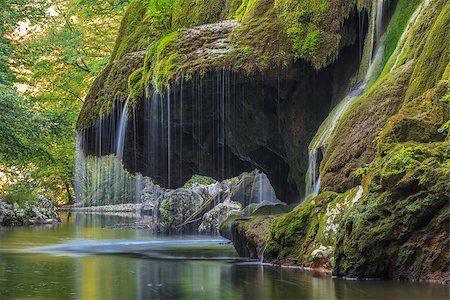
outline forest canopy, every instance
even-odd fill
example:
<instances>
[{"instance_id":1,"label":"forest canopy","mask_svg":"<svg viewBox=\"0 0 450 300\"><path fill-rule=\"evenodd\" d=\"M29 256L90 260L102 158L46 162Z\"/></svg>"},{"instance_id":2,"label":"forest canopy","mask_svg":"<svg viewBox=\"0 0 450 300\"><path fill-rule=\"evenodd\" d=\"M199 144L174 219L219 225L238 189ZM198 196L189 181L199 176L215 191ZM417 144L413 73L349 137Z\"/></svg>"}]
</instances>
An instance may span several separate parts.
<instances>
[{"instance_id":1,"label":"forest canopy","mask_svg":"<svg viewBox=\"0 0 450 300\"><path fill-rule=\"evenodd\" d=\"M74 124L88 89L95 77L108 63L127 0L32 0L2 0L0 5L0 196L13 201L19 191L22 198L24 194L32 195L39 193L57 201L64 202L73 200L73 176L75 148L75 135Z\"/></svg>"}]
</instances>

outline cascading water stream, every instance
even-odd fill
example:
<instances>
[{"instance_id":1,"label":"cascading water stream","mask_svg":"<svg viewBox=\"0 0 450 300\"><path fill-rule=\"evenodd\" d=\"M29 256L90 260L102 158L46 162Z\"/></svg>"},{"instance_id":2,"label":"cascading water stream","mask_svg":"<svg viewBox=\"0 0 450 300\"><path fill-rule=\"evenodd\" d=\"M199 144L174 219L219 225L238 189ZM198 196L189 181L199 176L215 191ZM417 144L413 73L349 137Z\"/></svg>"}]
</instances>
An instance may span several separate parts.
<instances>
[{"instance_id":1,"label":"cascading water stream","mask_svg":"<svg viewBox=\"0 0 450 300\"><path fill-rule=\"evenodd\" d=\"M119 160L123 160L123 156L124 148L126 131L127 121L127 110L129 99L128 97L127 99L122 110L121 115L119 122L118 131L116 141L116 155Z\"/></svg>"},{"instance_id":2,"label":"cascading water stream","mask_svg":"<svg viewBox=\"0 0 450 300\"><path fill-rule=\"evenodd\" d=\"M76 138L76 147L75 170L75 174L74 187L75 197L76 201L77 201L83 197L83 193L84 189L83 185L85 173L85 167L86 163L84 154L83 149L83 134L80 132L78 132Z\"/></svg>"},{"instance_id":3,"label":"cascading water stream","mask_svg":"<svg viewBox=\"0 0 450 300\"><path fill-rule=\"evenodd\" d=\"M377 42L380 40L382 31L383 13L384 5L384 0L378 0L377 2L377 6L376 25L376 38Z\"/></svg>"},{"instance_id":4,"label":"cascading water stream","mask_svg":"<svg viewBox=\"0 0 450 300\"><path fill-rule=\"evenodd\" d=\"M168 87L167 92L167 142L167 179L168 185L170 188L171 184L171 105L170 94L170 90Z\"/></svg>"},{"instance_id":5,"label":"cascading water stream","mask_svg":"<svg viewBox=\"0 0 450 300\"><path fill-rule=\"evenodd\" d=\"M320 172L319 167L321 159L325 153L330 138L338 125L340 120L351 105L364 91L367 84L371 78L375 66L381 58L383 53L383 47L379 43L381 35L383 18L384 0L378 0L377 5L377 12L375 34L376 32L376 43L377 47L374 58L370 57L370 62L364 79L356 88L346 95L334 109L330 113L326 119L322 124L308 147L308 169L305 178L305 200L307 197L317 195L320 187ZM371 48L375 47L374 46L373 38Z\"/></svg>"}]
</instances>

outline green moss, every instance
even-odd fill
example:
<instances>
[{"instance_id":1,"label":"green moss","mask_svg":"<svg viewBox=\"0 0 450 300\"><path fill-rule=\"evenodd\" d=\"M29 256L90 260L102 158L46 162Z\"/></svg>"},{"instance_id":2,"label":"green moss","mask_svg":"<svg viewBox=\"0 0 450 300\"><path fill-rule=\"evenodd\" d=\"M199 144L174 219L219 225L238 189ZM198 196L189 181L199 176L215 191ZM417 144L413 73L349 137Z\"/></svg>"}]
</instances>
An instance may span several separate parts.
<instances>
[{"instance_id":1,"label":"green moss","mask_svg":"<svg viewBox=\"0 0 450 300\"><path fill-rule=\"evenodd\" d=\"M270 228L269 237L264 254L265 258L271 261L287 262L292 261L301 261L307 259L308 255L314 250L314 240L320 226L319 215L324 213L328 204L335 199L337 193L326 192L308 200L295 209L291 212L283 216L275 218Z\"/></svg>"},{"instance_id":2,"label":"green moss","mask_svg":"<svg viewBox=\"0 0 450 300\"><path fill-rule=\"evenodd\" d=\"M417 230L430 222L445 205L449 204L450 187L448 183L450 179L450 148L448 143L416 144L409 143L398 145L375 160L365 181L365 187L368 196L361 202L349 210L342 227L338 230L338 239L336 251L336 266L338 274L350 276L375 277L386 277L388 270L392 271L394 261L393 257L397 257L401 260L408 256L405 252L410 250L397 248L406 243Z\"/></svg>"},{"instance_id":3,"label":"green moss","mask_svg":"<svg viewBox=\"0 0 450 300\"><path fill-rule=\"evenodd\" d=\"M116 45L112 55L112 61L117 60L121 58L128 53L136 51L144 46L147 39L146 24L142 22L146 13L149 0L132 0L129 4L125 15L122 21Z\"/></svg>"},{"instance_id":4,"label":"green moss","mask_svg":"<svg viewBox=\"0 0 450 300\"><path fill-rule=\"evenodd\" d=\"M173 206L173 202L172 198L168 197L169 198L165 198L161 203L161 208L160 210L164 221L168 223L170 225L174 220L173 211L174 207Z\"/></svg>"},{"instance_id":5,"label":"green moss","mask_svg":"<svg viewBox=\"0 0 450 300\"><path fill-rule=\"evenodd\" d=\"M144 97L144 79L143 72L144 68L139 68L130 75L128 79L129 95L129 100L131 105L135 105L138 101Z\"/></svg>"},{"instance_id":6,"label":"green moss","mask_svg":"<svg viewBox=\"0 0 450 300\"><path fill-rule=\"evenodd\" d=\"M421 95L426 91L434 86L440 81L448 63L448 58L445 54L450 53L450 32L448 29L448 25L450 18L450 2L446 1L436 1L443 3L440 5L436 5L437 12L440 12L434 22L424 43L423 50L417 60L407 92L406 97L407 100L413 99Z\"/></svg>"},{"instance_id":7,"label":"green moss","mask_svg":"<svg viewBox=\"0 0 450 300\"><path fill-rule=\"evenodd\" d=\"M384 46L383 53L383 58L379 69L374 71L374 77L377 78L383 69L384 65L386 68L383 75L387 74L392 66L393 61L388 63L389 58L391 57L398 45L401 37L408 24L409 21L414 12L422 1L423 0L398 0L395 9L385 33L381 40L381 44Z\"/></svg>"},{"instance_id":8,"label":"green moss","mask_svg":"<svg viewBox=\"0 0 450 300\"><path fill-rule=\"evenodd\" d=\"M399 113L391 118L379 136L381 142L380 146L383 147L388 143L404 142L409 141L425 142L434 141L442 141L446 139L447 135L445 131L439 130L444 123L450 118L450 103L447 101L441 101L449 90L449 86L447 82L441 81L435 88L431 89L421 96L404 104Z\"/></svg>"},{"instance_id":9,"label":"green moss","mask_svg":"<svg viewBox=\"0 0 450 300\"><path fill-rule=\"evenodd\" d=\"M325 64L325 63L320 60L327 60L327 58L317 57L318 51L325 39L325 31L317 25L320 20L329 10L329 1L325 0L315 1L299 1L279 0L275 2L275 9L277 14L286 26L286 31L293 43L293 50L296 58L311 61L316 67L320 67ZM329 49L337 47L335 45ZM331 43L335 44L336 40ZM331 42L329 39L327 42Z\"/></svg>"},{"instance_id":10,"label":"green moss","mask_svg":"<svg viewBox=\"0 0 450 300\"><path fill-rule=\"evenodd\" d=\"M153 84L157 89L161 91L172 77L178 66L179 55L174 49L174 45L176 41L178 36L178 32L172 32L164 37L159 41L156 53L157 57L154 64L151 68L153 71Z\"/></svg>"},{"instance_id":11,"label":"green moss","mask_svg":"<svg viewBox=\"0 0 450 300\"><path fill-rule=\"evenodd\" d=\"M207 186L212 184L217 183L217 181L211 177L198 175L194 175L184 184L183 188L188 189L193 187L194 183L196 183Z\"/></svg>"},{"instance_id":12,"label":"green moss","mask_svg":"<svg viewBox=\"0 0 450 300\"><path fill-rule=\"evenodd\" d=\"M294 58L306 60L318 69L325 67L336 58L341 47L345 46L347 42L352 42L342 36L340 30L344 20L356 3L352 1L341 3L326 0L316 1L264 0L244 0L236 12L235 18L243 25L236 31L237 43L242 49L244 57L252 51L255 55L242 62L246 69L264 69L278 65L285 65L291 62ZM342 21L336 22L336 18Z\"/></svg>"},{"instance_id":13,"label":"green moss","mask_svg":"<svg viewBox=\"0 0 450 300\"><path fill-rule=\"evenodd\" d=\"M376 139L390 117L397 113L402 105L408 82L411 75L412 66L409 64L399 68L384 78L380 80L366 93L354 101L347 111L341 118L337 127L329 140L328 146L320 167L321 173L321 190L332 190L338 192L343 192L357 185L361 182L361 177L354 172L359 168L368 164L374 159L377 149L377 144Z\"/></svg>"},{"instance_id":14,"label":"green moss","mask_svg":"<svg viewBox=\"0 0 450 300\"><path fill-rule=\"evenodd\" d=\"M210 23L214 23L219 21L228 15L227 6L226 0L179 0L174 4L174 8L172 20L172 28L188 28L199 25L204 24Z\"/></svg>"},{"instance_id":15,"label":"green moss","mask_svg":"<svg viewBox=\"0 0 450 300\"><path fill-rule=\"evenodd\" d=\"M239 22L241 22L244 15L246 11L249 0L242 0L240 4L236 10L234 16L235 19Z\"/></svg>"}]
</instances>

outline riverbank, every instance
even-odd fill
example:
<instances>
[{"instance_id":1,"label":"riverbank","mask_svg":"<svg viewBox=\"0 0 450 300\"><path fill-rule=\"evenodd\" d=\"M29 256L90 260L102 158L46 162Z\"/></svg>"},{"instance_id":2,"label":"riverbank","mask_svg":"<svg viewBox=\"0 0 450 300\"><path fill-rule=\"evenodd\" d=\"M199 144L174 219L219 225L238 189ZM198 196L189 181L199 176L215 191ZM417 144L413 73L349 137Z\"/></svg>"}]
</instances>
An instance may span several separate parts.
<instances>
[{"instance_id":1,"label":"riverbank","mask_svg":"<svg viewBox=\"0 0 450 300\"><path fill-rule=\"evenodd\" d=\"M17 203L11 204L0 200L0 226L22 226L29 225L52 224L61 222L58 210L54 204L49 200L42 196L38 195L34 201L24 202L21 206Z\"/></svg>"}]
</instances>

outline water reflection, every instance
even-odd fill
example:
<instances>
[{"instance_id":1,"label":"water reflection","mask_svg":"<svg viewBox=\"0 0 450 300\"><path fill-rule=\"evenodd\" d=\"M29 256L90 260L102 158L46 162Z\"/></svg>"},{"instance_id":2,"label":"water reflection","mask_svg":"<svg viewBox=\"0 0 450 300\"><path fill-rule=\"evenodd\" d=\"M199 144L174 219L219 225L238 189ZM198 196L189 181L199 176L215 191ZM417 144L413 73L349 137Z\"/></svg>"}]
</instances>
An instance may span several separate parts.
<instances>
[{"instance_id":1,"label":"water reflection","mask_svg":"<svg viewBox=\"0 0 450 300\"><path fill-rule=\"evenodd\" d=\"M64 223L58 227L0 228L0 299L34 298L39 299L243 299L449 299L448 287L436 284L428 284L374 281L347 281L317 276L309 272L296 269L284 269L242 261L237 257L231 245L221 243L218 237L154 237L147 230L104 229L114 223L131 223L136 220L114 216L83 215L74 214L64 216ZM166 255L155 257L154 253Z\"/></svg>"}]
</instances>

